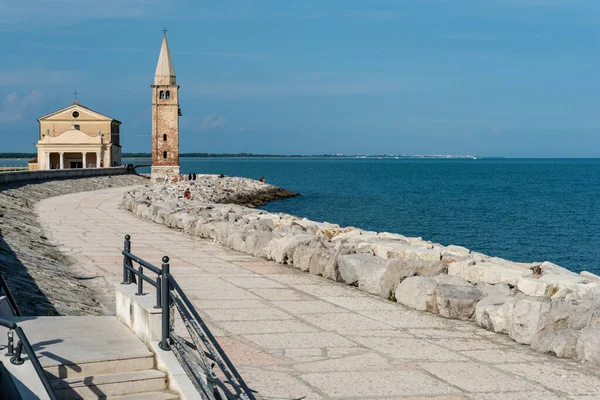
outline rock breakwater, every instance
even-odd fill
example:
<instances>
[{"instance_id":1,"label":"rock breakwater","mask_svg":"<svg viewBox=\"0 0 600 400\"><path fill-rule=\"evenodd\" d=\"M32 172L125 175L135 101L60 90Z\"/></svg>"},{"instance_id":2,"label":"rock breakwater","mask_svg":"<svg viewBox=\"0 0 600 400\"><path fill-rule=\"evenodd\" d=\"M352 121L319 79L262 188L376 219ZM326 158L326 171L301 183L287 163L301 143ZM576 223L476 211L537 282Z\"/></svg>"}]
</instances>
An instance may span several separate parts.
<instances>
[{"instance_id":1,"label":"rock breakwater","mask_svg":"<svg viewBox=\"0 0 600 400\"><path fill-rule=\"evenodd\" d=\"M37 201L50 197L72 193L102 189L109 187L129 186L147 183L147 179L134 175L117 175L100 177L12 183L0 185L0 272L4 274L8 284L21 310L24 315L100 315L106 313L94 292L83 284L86 278L75 275L69 268L71 262L45 237L33 206Z\"/></svg>"},{"instance_id":2,"label":"rock breakwater","mask_svg":"<svg viewBox=\"0 0 600 400\"><path fill-rule=\"evenodd\" d=\"M315 275L356 286L361 290L392 300L412 308L436 314L441 317L472 321L483 328L508 335L517 342L529 345L536 350L561 357L574 358L600 366L600 277L588 272L577 274L549 262L520 263L486 255L458 246L445 246L425 240L387 232L379 233L322 222L316 222L286 214L277 214L227 203L228 196L221 196L222 186L196 187L197 196L191 200L181 198L184 183L176 185L151 185L126 192L123 199L123 206L140 217L184 231L189 234L214 240L235 250L289 265ZM231 178L228 189L243 192L248 180Z\"/></svg>"},{"instance_id":3,"label":"rock breakwater","mask_svg":"<svg viewBox=\"0 0 600 400\"><path fill-rule=\"evenodd\" d=\"M215 203L225 203L242 205L248 207L257 207L265 204L271 201L294 197L300 195L298 194L266 183L245 178L231 177L216 175L198 175L196 181L183 181L160 186L153 186L161 189L164 195L169 195L174 198L183 197L186 189L190 190L191 199Z\"/></svg>"}]
</instances>

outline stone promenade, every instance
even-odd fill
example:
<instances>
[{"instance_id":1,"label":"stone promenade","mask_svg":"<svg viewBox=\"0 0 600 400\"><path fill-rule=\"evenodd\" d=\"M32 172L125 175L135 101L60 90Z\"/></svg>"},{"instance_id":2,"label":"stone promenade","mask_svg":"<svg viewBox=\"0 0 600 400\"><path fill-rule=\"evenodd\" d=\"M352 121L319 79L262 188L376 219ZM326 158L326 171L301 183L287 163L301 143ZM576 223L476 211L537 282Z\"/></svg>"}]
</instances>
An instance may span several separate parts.
<instances>
[{"instance_id":1,"label":"stone promenade","mask_svg":"<svg viewBox=\"0 0 600 400\"><path fill-rule=\"evenodd\" d=\"M448 400L471 399L585 400L600 399L600 372L573 362L541 354L514 342L505 336L484 330L471 323L444 319L427 313L414 311L347 286L288 267L229 250L219 245L146 221L118 208L124 187L49 198L38 203L37 208L46 235L74 260L74 273L98 294L98 300L106 305L107 313L114 313L114 285L121 281L123 236L132 235L132 253L159 265L162 255L170 256L172 271L248 383L265 398L290 399L427 399Z\"/></svg>"}]
</instances>

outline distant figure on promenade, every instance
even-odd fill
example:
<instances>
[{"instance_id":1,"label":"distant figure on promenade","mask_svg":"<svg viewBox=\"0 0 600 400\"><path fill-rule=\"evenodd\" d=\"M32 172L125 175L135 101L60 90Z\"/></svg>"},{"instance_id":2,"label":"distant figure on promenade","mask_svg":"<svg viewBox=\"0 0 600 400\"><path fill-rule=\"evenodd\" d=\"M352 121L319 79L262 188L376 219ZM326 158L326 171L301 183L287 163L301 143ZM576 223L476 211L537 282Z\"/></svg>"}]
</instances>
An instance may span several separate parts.
<instances>
[{"instance_id":1,"label":"distant figure on promenade","mask_svg":"<svg viewBox=\"0 0 600 400\"><path fill-rule=\"evenodd\" d=\"M188 181L191 181L192 180L192 176L191 172L188 176Z\"/></svg>"},{"instance_id":2,"label":"distant figure on promenade","mask_svg":"<svg viewBox=\"0 0 600 400\"><path fill-rule=\"evenodd\" d=\"M217 177L222 178L226 177L222 174L221 174Z\"/></svg>"},{"instance_id":3,"label":"distant figure on promenade","mask_svg":"<svg viewBox=\"0 0 600 400\"><path fill-rule=\"evenodd\" d=\"M164 181L164 183L169 183L169 178L168 174L165 174Z\"/></svg>"},{"instance_id":4,"label":"distant figure on promenade","mask_svg":"<svg viewBox=\"0 0 600 400\"><path fill-rule=\"evenodd\" d=\"M265 182L265 178L263 177L262 176L259 180L259 181L264 183Z\"/></svg>"},{"instance_id":5,"label":"distant figure on promenade","mask_svg":"<svg viewBox=\"0 0 600 400\"><path fill-rule=\"evenodd\" d=\"M196 181L197 176L195 172L193 174L193 181Z\"/></svg>"},{"instance_id":6,"label":"distant figure on promenade","mask_svg":"<svg viewBox=\"0 0 600 400\"><path fill-rule=\"evenodd\" d=\"M187 188L184 192L184 198L187 199L191 199L192 195L191 197L191 192L189 188Z\"/></svg>"}]
</instances>

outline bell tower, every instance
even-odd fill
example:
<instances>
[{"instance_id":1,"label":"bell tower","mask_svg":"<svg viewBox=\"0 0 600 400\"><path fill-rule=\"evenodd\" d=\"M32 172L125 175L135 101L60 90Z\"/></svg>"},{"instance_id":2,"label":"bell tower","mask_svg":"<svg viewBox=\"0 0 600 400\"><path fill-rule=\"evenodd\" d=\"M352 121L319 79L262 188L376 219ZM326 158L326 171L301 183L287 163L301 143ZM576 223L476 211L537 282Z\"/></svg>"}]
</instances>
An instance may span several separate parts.
<instances>
[{"instance_id":1,"label":"bell tower","mask_svg":"<svg viewBox=\"0 0 600 400\"><path fill-rule=\"evenodd\" d=\"M166 174L170 176L180 174L179 159L179 118L180 114L178 93L179 87L176 83L176 76L171 57L166 36L165 29L161 48L152 88L152 159L151 182L162 182Z\"/></svg>"}]
</instances>

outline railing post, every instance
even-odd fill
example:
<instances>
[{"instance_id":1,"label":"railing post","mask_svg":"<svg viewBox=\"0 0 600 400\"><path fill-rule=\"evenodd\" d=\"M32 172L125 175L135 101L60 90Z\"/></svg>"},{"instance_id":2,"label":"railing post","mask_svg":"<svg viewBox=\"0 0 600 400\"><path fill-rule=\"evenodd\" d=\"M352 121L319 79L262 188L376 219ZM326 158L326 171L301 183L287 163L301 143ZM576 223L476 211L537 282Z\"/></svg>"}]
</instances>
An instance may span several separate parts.
<instances>
[{"instance_id":1,"label":"railing post","mask_svg":"<svg viewBox=\"0 0 600 400\"><path fill-rule=\"evenodd\" d=\"M21 365L25 362L24 361L21 356L22 354L23 344L21 340L19 340L17 344L16 353L14 357L10 358L10 362L14 365Z\"/></svg>"},{"instance_id":2,"label":"railing post","mask_svg":"<svg viewBox=\"0 0 600 400\"><path fill-rule=\"evenodd\" d=\"M11 330L10 329L7 333L7 353L4 355L9 356L14 356L14 340L13 331Z\"/></svg>"},{"instance_id":3,"label":"railing post","mask_svg":"<svg viewBox=\"0 0 600 400\"><path fill-rule=\"evenodd\" d=\"M162 283L161 287L162 291L161 299L162 305L162 339L158 347L164 351L172 350L169 343L170 329L170 292L169 294L170 286L170 279L169 281L170 273L169 258L165 255L162 260L163 261L162 268Z\"/></svg>"},{"instance_id":4,"label":"railing post","mask_svg":"<svg viewBox=\"0 0 600 400\"><path fill-rule=\"evenodd\" d=\"M140 296L144 294L143 291L143 281L144 281L142 277L143 275L143 266L141 265L139 265L138 271L139 273L137 289L137 291L136 295Z\"/></svg>"},{"instance_id":5,"label":"railing post","mask_svg":"<svg viewBox=\"0 0 600 400\"><path fill-rule=\"evenodd\" d=\"M130 276L130 272L127 270L126 265L127 267L129 261L127 256L124 255L123 262L123 280L121 284L129 284L131 283ZM125 235L124 248L125 251L130 252L131 248L130 235Z\"/></svg>"},{"instance_id":6,"label":"railing post","mask_svg":"<svg viewBox=\"0 0 600 400\"><path fill-rule=\"evenodd\" d=\"M161 298L162 294L162 280L160 276L157 276L156 281L156 304L153 308L158 309L162 308Z\"/></svg>"}]
</instances>

